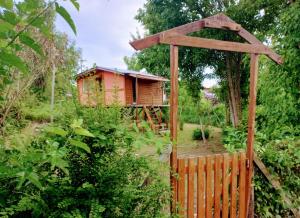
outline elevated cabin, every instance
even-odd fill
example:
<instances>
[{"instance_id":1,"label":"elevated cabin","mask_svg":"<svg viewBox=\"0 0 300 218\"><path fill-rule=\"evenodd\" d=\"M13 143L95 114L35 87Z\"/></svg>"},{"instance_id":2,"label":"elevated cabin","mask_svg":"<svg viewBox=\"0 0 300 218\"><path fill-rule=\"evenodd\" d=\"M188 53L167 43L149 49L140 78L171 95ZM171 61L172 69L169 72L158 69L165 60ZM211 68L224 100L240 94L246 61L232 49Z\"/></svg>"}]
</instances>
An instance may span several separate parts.
<instances>
[{"instance_id":1,"label":"elevated cabin","mask_svg":"<svg viewBox=\"0 0 300 218\"><path fill-rule=\"evenodd\" d=\"M164 82L169 81L165 78L147 73L127 70L122 70L114 68L95 67L79 74L76 76L79 98L79 100L82 105L89 106L94 106L100 103L108 106L116 102L122 106L136 106L140 107L147 106L163 106L164 102L166 99L164 91Z\"/></svg>"}]
</instances>

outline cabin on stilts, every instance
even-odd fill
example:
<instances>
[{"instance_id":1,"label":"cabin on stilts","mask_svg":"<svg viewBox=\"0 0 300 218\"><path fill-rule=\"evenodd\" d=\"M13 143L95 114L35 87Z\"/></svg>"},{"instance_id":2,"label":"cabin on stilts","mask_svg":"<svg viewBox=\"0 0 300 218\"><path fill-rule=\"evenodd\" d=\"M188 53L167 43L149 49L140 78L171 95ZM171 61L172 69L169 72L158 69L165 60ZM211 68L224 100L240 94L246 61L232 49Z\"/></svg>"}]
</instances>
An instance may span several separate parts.
<instances>
[{"instance_id":1,"label":"cabin on stilts","mask_svg":"<svg viewBox=\"0 0 300 218\"><path fill-rule=\"evenodd\" d=\"M79 101L83 106L96 106L100 104L106 106L110 106L114 104L117 104L123 107L127 107L132 109L135 120L139 123L142 120L146 120L155 132L166 130L167 126L167 121L164 120L162 107L167 107L167 99L164 87L164 83L168 81L168 79L148 73L128 70L123 70L115 68L99 67L95 67L78 74L76 77Z\"/></svg>"},{"instance_id":2,"label":"cabin on stilts","mask_svg":"<svg viewBox=\"0 0 300 218\"><path fill-rule=\"evenodd\" d=\"M180 217L196 217L200 218L205 217L238 217L242 218L249 217L254 217L254 193L252 184L253 172L254 144L255 123L256 91L257 84L259 55L265 55L278 64L282 63L281 57L261 42L254 36L238 24L222 13L213 16L167 30L130 43L136 50L140 50L160 44L166 44L170 45L170 65L171 85L170 108L170 133L172 144L172 151L170 156L172 196L171 213L176 214L178 213ZM190 158L177 158L177 131L178 109L178 58L179 46L183 46L219 50L225 52L241 52L250 54L250 80L248 120L248 129L247 146L246 151L230 154L229 153L212 155L206 155ZM216 40L190 36L186 35L198 31L205 28L212 28L232 31L245 40L245 43Z\"/></svg>"}]
</instances>

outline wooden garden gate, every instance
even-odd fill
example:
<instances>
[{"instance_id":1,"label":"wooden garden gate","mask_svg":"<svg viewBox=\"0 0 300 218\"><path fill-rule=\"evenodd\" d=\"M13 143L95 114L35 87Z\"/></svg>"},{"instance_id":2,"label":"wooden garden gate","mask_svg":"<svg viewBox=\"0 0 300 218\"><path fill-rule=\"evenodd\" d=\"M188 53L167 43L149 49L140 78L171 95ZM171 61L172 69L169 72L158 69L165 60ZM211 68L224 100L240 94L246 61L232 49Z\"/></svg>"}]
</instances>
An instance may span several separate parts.
<instances>
[{"instance_id":1,"label":"wooden garden gate","mask_svg":"<svg viewBox=\"0 0 300 218\"><path fill-rule=\"evenodd\" d=\"M229 217L245 217L245 196L246 174L247 169L246 160L246 154L242 152L240 153L211 155L194 158L182 158L177 160L177 169L178 179L176 183L177 190L176 195L176 202L178 202L178 210L181 217Z\"/></svg>"},{"instance_id":2,"label":"wooden garden gate","mask_svg":"<svg viewBox=\"0 0 300 218\"><path fill-rule=\"evenodd\" d=\"M171 85L170 108L170 126L172 146L172 150L170 158L170 163L172 171L171 176L171 183L173 191L173 200L171 206L171 211L173 214L178 213L182 216L193 217L196 215L200 218L205 217L229 217L253 217L253 208L250 207L252 187L253 165L253 157L256 99L256 91L258 72L258 60L260 54L267 55L270 59L279 64L283 62L281 57L266 46L246 30L222 13L213 16L167 30L129 43L137 50L141 50L159 44L166 44L170 45L170 63ZM200 157L193 159L177 159L177 152L178 85L178 84L178 46L184 46L220 50L224 51L250 53L251 54L250 65L250 89L248 119L248 127L247 148L246 153L217 155L211 156ZM187 34L201 30L204 28L213 28L233 31L249 43L242 43L187 36ZM176 177L177 172L179 175L179 181Z\"/></svg>"}]
</instances>

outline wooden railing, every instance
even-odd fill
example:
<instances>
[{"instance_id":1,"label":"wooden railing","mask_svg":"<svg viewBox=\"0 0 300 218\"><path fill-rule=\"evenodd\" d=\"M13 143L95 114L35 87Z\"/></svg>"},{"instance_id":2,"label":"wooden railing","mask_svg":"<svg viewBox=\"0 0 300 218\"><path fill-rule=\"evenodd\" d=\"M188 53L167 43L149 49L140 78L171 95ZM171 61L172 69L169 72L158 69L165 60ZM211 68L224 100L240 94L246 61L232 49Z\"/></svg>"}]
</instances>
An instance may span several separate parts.
<instances>
[{"instance_id":1,"label":"wooden railing","mask_svg":"<svg viewBox=\"0 0 300 218\"><path fill-rule=\"evenodd\" d=\"M177 162L177 170L178 176L176 197L178 205L178 212L181 217L192 217L205 218L216 217L214 218L223 217L221 218L229 217L233 218L237 217L244 218L246 213L245 196L246 172L247 168L246 161L246 156L244 152L239 153L210 155L194 158L180 158Z\"/></svg>"}]
</instances>

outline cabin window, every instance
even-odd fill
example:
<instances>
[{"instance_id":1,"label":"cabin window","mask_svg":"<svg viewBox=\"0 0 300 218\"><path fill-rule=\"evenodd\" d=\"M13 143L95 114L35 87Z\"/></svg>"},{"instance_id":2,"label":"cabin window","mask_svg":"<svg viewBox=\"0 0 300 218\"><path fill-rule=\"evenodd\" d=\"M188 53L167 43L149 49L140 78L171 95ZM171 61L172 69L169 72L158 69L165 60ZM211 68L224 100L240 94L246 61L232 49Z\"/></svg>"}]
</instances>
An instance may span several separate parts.
<instances>
[{"instance_id":1,"label":"cabin window","mask_svg":"<svg viewBox=\"0 0 300 218\"><path fill-rule=\"evenodd\" d=\"M90 79L86 78L84 79L83 80L83 93L87 93L90 92Z\"/></svg>"}]
</instances>

